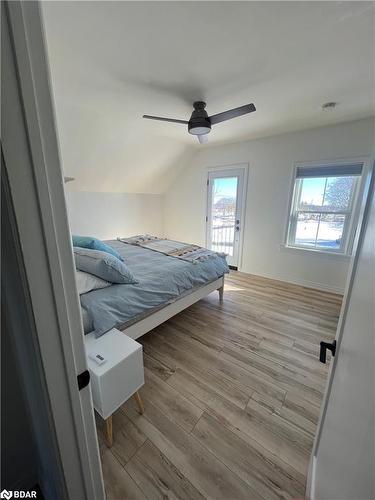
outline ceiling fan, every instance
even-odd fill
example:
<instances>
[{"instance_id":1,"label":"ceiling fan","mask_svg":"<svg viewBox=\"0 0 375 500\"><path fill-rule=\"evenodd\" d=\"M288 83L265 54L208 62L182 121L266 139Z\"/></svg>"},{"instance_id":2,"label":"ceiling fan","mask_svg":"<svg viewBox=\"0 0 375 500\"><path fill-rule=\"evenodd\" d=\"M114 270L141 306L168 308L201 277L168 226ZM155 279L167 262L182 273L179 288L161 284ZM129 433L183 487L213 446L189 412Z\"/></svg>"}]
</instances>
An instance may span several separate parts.
<instances>
[{"instance_id":1,"label":"ceiling fan","mask_svg":"<svg viewBox=\"0 0 375 500\"><path fill-rule=\"evenodd\" d=\"M143 115L143 118L182 124L188 125L188 132L193 135L197 136L200 143L204 143L208 142L208 134L211 130L211 126L221 122L225 121L256 111L255 105L251 103L246 105L229 110L215 115L209 116L205 109L206 107L206 103L202 101L198 101L193 103L194 110L189 120L188 121L184 120L147 115Z\"/></svg>"}]
</instances>

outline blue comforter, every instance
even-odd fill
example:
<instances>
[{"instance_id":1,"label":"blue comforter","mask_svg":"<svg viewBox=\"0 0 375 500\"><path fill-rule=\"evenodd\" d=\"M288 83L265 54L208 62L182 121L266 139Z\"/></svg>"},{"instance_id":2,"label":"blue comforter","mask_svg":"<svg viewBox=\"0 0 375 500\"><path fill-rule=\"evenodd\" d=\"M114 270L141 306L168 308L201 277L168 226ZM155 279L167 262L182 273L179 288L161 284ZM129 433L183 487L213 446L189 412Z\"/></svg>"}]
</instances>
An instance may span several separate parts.
<instances>
[{"instance_id":1,"label":"blue comforter","mask_svg":"<svg viewBox=\"0 0 375 500\"><path fill-rule=\"evenodd\" d=\"M142 318L155 309L174 301L182 294L195 287L204 285L222 276L229 271L225 257L217 256L195 264L151 250L123 243L116 240L105 242L118 251L138 281L138 284L118 284L81 295L81 305L87 311L91 325L97 337L114 327L123 328Z\"/></svg>"}]
</instances>

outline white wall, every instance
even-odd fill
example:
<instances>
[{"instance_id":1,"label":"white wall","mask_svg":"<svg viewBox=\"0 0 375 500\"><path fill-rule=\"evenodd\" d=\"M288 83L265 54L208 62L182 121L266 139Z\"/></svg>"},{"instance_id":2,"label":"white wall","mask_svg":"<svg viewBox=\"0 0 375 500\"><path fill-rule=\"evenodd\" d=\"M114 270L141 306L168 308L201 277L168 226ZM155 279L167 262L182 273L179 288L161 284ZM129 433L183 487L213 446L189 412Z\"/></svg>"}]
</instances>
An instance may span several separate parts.
<instances>
[{"instance_id":1,"label":"white wall","mask_svg":"<svg viewBox=\"0 0 375 500\"><path fill-rule=\"evenodd\" d=\"M316 254L306 251L285 249L283 246L293 172L294 163L300 161L310 161L374 155L375 151L374 140L375 120L371 118L332 126L319 128L217 147L205 147L195 156L190 165L178 178L165 195L164 206L164 229L167 236L173 238L205 245L206 188L207 168L245 162L249 164L249 172L243 252L241 270L248 273L266 276L299 284L341 292L344 288L348 266L348 258L339 256Z\"/></svg>"},{"instance_id":2,"label":"white wall","mask_svg":"<svg viewBox=\"0 0 375 500\"><path fill-rule=\"evenodd\" d=\"M148 233L158 235L163 233L163 222L162 195L144 194L114 193L97 193L81 191L71 191L66 185L66 195L70 226L72 234L94 236L101 239L114 239L120 236L129 236L142 233Z\"/></svg>"}]
</instances>

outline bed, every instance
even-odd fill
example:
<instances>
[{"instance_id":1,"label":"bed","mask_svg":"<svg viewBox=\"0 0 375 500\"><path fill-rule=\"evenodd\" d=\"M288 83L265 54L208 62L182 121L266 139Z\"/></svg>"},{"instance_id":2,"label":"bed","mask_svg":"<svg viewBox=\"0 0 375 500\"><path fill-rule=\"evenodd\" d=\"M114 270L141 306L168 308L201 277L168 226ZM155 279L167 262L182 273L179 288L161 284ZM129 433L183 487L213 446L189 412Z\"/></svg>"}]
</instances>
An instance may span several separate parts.
<instances>
[{"instance_id":1,"label":"bed","mask_svg":"<svg viewBox=\"0 0 375 500\"><path fill-rule=\"evenodd\" d=\"M122 257L138 281L138 284L114 284L109 287L91 291L80 296L81 302L83 323L85 334L94 335L100 335L112 328L116 328L123 331L132 338L136 339L215 290L219 291L219 300L223 299L224 276L229 270L224 256L215 254L201 261L193 262L145 248L115 240L105 242L118 252Z\"/></svg>"}]
</instances>

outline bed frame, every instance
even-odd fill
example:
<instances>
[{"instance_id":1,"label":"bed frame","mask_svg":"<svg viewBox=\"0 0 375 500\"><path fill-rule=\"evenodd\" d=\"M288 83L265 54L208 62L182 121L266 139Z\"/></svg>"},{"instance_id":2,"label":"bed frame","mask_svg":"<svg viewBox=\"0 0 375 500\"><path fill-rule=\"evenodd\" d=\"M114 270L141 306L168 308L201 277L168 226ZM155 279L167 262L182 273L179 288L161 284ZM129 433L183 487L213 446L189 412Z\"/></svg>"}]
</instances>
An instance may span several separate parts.
<instances>
[{"instance_id":1,"label":"bed frame","mask_svg":"<svg viewBox=\"0 0 375 500\"><path fill-rule=\"evenodd\" d=\"M140 337L180 312L203 298L212 292L216 290L219 292L219 299L221 303L223 301L224 285L224 275L216 280L195 290L189 294L185 295L181 298L151 314L143 319L122 330L125 334L134 339L136 339Z\"/></svg>"}]
</instances>

